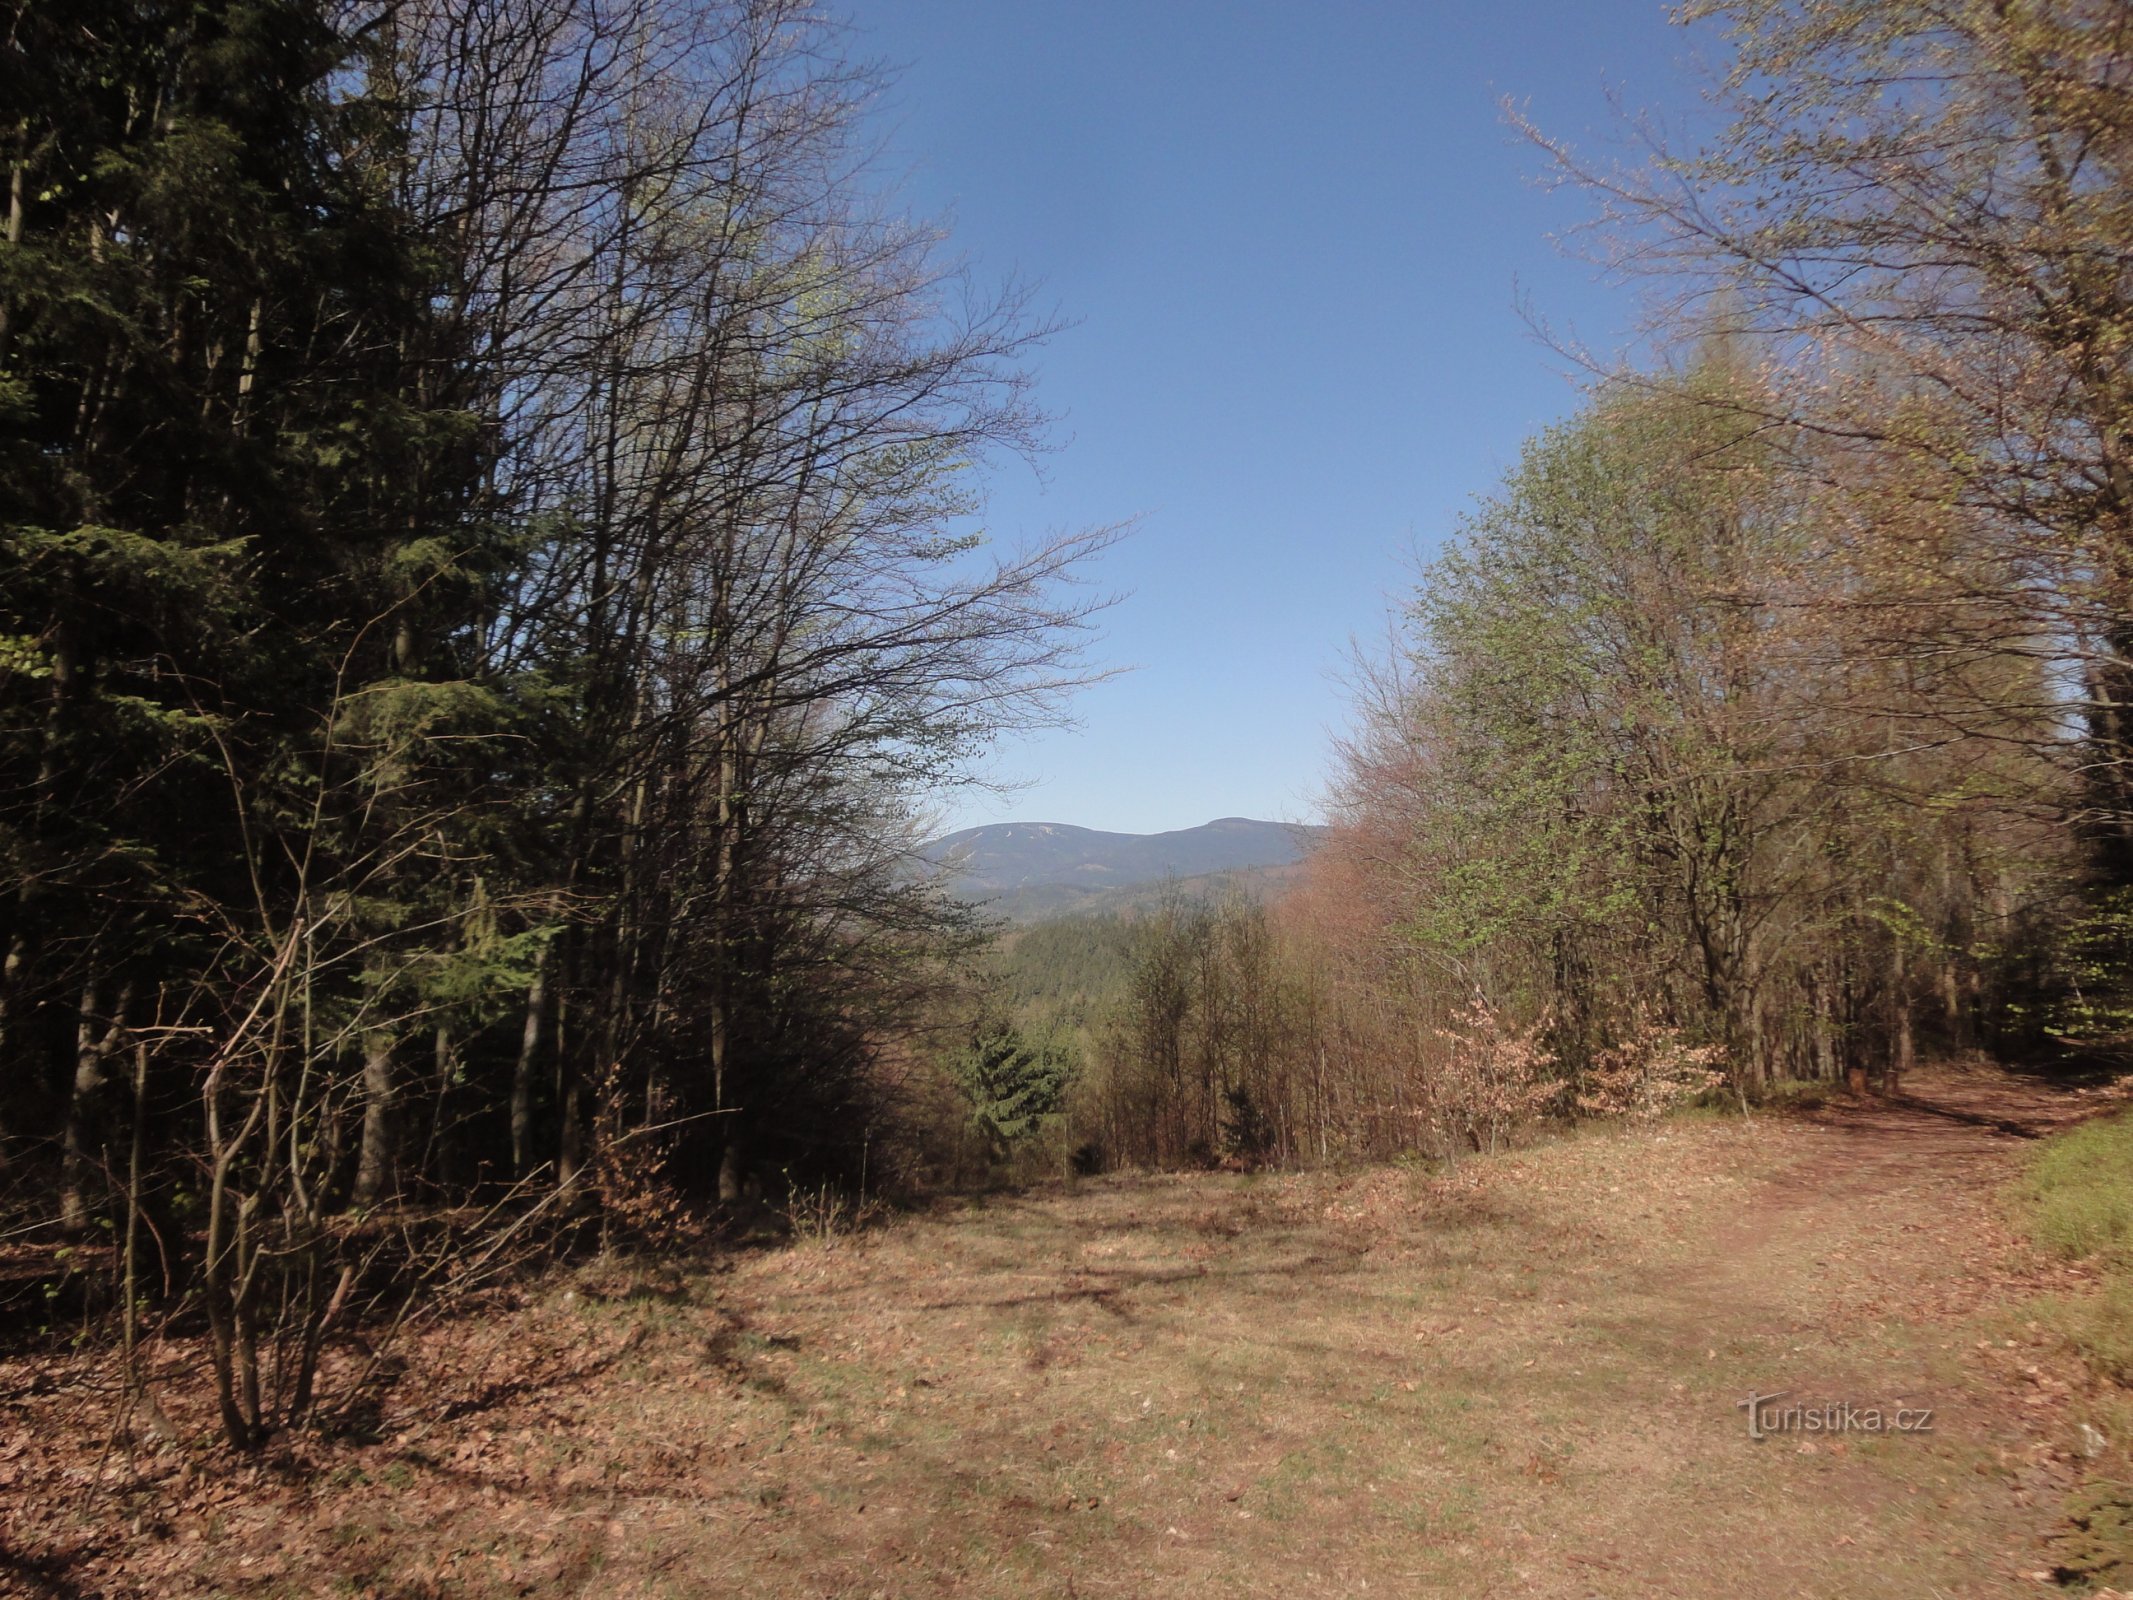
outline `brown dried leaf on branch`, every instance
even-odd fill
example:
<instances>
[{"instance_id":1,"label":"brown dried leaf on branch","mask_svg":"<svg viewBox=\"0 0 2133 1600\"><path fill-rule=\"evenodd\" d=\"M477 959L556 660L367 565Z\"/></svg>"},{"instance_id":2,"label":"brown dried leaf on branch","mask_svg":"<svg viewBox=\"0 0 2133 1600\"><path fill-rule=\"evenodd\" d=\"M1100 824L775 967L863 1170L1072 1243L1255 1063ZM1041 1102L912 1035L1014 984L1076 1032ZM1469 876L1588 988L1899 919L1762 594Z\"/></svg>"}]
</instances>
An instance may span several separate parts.
<instances>
[{"instance_id":1,"label":"brown dried leaf on branch","mask_svg":"<svg viewBox=\"0 0 2133 1600\"><path fill-rule=\"evenodd\" d=\"M1454 1015L1451 1027L1436 1032L1449 1048L1432 1086L1433 1110L1448 1150L1464 1137L1477 1149L1496 1150L1506 1132L1543 1114L1562 1094L1566 1084L1550 1076L1557 1063L1556 1054L1541 1042L1553 1019L1546 1011L1524 1029L1510 1023L1477 987L1466 1007Z\"/></svg>"},{"instance_id":2,"label":"brown dried leaf on branch","mask_svg":"<svg viewBox=\"0 0 2133 1600\"><path fill-rule=\"evenodd\" d=\"M1725 1074L1718 1068L1724 1053L1715 1045L1689 1045L1678 1027L1655 1018L1646 1007L1638 1005L1629 1033L1619 1042L1599 1052L1577 1086L1576 1105L1593 1114L1653 1122L1676 1107L1725 1083Z\"/></svg>"}]
</instances>

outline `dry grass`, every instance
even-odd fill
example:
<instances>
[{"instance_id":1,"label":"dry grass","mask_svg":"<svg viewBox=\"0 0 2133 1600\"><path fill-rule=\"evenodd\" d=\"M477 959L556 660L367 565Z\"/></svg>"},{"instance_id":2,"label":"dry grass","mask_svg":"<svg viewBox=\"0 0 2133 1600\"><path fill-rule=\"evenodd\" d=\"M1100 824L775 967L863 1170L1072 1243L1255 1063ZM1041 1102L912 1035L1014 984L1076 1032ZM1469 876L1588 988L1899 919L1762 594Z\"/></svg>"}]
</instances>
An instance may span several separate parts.
<instances>
[{"instance_id":1,"label":"dry grass","mask_svg":"<svg viewBox=\"0 0 2133 1600\"><path fill-rule=\"evenodd\" d=\"M0 1501L17 1556L74 1547L73 1592L264 1595L1083 1596L1383 1594L1967 1596L2039 1592L2056 1508L2076 1469L2122 1469L2081 1457L2086 1383L2021 1306L2071 1269L2040 1266L2007 1229L1994 1192L2020 1142L1978 1121L1885 1109L1865 1117L1678 1121L1653 1131L1593 1134L1467 1166L1453 1180L1393 1169L1343 1176L1122 1178L939 1210L866 1235L743 1257L647 1297L558 1287L487 1323L440 1332L418 1369L477 1362L379 1442L324 1447L280 1477L167 1448L71 1481L57 1449L64 1394L14 1394L0 1439ZM1749 1390L1937 1407L1931 1437L1750 1442L1735 1402Z\"/></svg>"}]
</instances>

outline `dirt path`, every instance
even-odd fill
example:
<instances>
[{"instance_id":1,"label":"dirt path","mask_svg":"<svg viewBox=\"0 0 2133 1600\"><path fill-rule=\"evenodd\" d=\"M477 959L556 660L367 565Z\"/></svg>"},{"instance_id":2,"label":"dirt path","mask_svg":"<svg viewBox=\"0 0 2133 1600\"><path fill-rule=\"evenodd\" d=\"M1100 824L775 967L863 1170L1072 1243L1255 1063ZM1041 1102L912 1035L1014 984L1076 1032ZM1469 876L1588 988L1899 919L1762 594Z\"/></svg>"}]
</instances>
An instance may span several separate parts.
<instances>
[{"instance_id":1,"label":"dirt path","mask_svg":"<svg viewBox=\"0 0 2133 1600\"><path fill-rule=\"evenodd\" d=\"M2041 1263L2009 1226L2003 1189L2027 1143L2098 1110L2098 1097L1994 1071L1945 1068L1920 1076L1899 1098L1838 1101L1807 1119L1713 1136L1735 1143L1741 1181L1726 1206L1649 1259L1671 1268L1663 1285L1621 1284L1607 1315L1615 1325L1642 1330L1644 1359L1612 1375L1602 1446L1629 1474L1610 1511L1582 1510L1569 1526L1610 1548L1609 1581L1532 1583L1533 1593L2034 1595L2052 1562L2046 1540L2082 1449L2071 1401L2086 1379L2028 1314L2038 1294L2081 1287L2078 1275ZM1664 1418L1664 1474L1637 1472L1621 1417L1650 1405ZM1845 1404L1878 1414L1886 1432L1815 1433L1787 1407L1820 1412ZM1760 1414L1791 1426L1759 1441L1746 1440L1748 1395L1772 1396ZM1714 1401L1734 1402L1721 1425Z\"/></svg>"},{"instance_id":2,"label":"dirt path","mask_svg":"<svg viewBox=\"0 0 2133 1600\"><path fill-rule=\"evenodd\" d=\"M1646 1132L1596 1133L1433 1177L1389 1168L1352 1176L1127 1178L935 1212L862 1239L749 1256L665 1299L594 1282L538 1299L453 1354L491 1364L394 1439L347 1450L306 1483L261 1477L221 1493L142 1486L132 1533L107 1514L81 1572L123 1587L231 1594L821 1596L1535 1595L1837 1596L2038 1594L2057 1506L2076 1463L2080 1381L2030 1318L2030 1298L2069 1279L2038 1267L2006 1227L1998 1190L2030 1136L2093 1109L2095 1101L2005 1076L1941 1070L1899 1101L1844 1105L1812 1117L1696 1120ZM1749 1435L1743 1397L1783 1392L1785 1402L1932 1411L1930 1432ZM494 1385L515 1361L582 1373L516 1392ZM0 1482L25 1453L0 1441Z\"/></svg>"}]
</instances>

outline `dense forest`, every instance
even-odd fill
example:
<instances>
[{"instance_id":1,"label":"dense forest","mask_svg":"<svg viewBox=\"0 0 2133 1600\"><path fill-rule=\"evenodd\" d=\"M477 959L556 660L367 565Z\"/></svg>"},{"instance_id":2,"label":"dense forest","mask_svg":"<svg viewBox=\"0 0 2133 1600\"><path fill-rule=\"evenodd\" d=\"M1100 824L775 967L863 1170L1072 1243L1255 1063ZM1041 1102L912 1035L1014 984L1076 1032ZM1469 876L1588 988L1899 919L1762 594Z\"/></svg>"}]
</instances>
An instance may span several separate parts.
<instances>
[{"instance_id":1,"label":"dense forest","mask_svg":"<svg viewBox=\"0 0 2133 1600\"><path fill-rule=\"evenodd\" d=\"M80 1252L84 1314L199 1320L225 1436L246 1447L307 1419L331 1328L467 1280L509 1243L657 1227L791 1192L1147 1165L1294 1165L1413 1154L1453 1163L1548 1118L1651 1115L1697 1095L1747 1106L1805 1080L1895 1085L1926 1054L2112 1055L2133 1018L2133 32L2113 1L1699 0L1685 15L1731 41L1716 134L1611 168L1527 130L1565 182L1597 203L1594 240L1655 291L1649 359L1591 365L1583 409L1539 438L1416 580L1387 651L1358 662L1356 714L1306 881L1287 895L994 932L912 866L936 805L1003 733L1064 715L1097 599L1080 581L1115 529L1000 551L977 531L988 461L1045 445L1024 358L1047 329L1015 287L987 296L873 182L861 112L879 83L804 0L419 0L377 7L303 0L16 4L0 61L8 192L0 297L0 1161L11 1227Z\"/></svg>"},{"instance_id":2,"label":"dense forest","mask_svg":"<svg viewBox=\"0 0 2133 1600\"><path fill-rule=\"evenodd\" d=\"M305 1414L321 1335L389 1245L359 1220L405 1206L657 1210L649 1189L736 1200L766 1173L841 1179L885 1143L893 1049L950 982L972 925L906 869L921 814L996 733L1058 712L1089 597L1061 587L1107 532L999 554L970 529L984 460L1042 443L1018 357L1041 332L1015 291L987 298L872 192L856 118L874 81L800 3L323 6L303 0L13 8L4 60L9 207L0 303L0 946L0 1146L16 1198L68 1232L115 1239L127 1307L151 1289L207 1317L226 1433L243 1444Z\"/></svg>"}]
</instances>

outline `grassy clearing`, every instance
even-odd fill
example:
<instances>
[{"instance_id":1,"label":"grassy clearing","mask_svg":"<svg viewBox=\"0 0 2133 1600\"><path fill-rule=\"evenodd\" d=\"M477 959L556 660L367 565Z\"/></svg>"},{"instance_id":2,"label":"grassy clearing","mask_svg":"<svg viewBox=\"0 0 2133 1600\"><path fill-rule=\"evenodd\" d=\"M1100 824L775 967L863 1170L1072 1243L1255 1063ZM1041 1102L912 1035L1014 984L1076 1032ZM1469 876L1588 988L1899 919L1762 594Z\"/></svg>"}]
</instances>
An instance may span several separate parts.
<instances>
[{"instance_id":1,"label":"grassy clearing","mask_svg":"<svg viewBox=\"0 0 2133 1600\"><path fill-rule=\"evenodd\" d=\"M2074 1449L2052 1337L2006 1290L2004 1252L2018 1246L1980 1173L2005 1178L2013 1159L1970 1123L1930 1120L1900 1140L1761 1115L1576 1136L1436 1174L1410 1168L1292 1176L1109 1177L941 1208L862 1235L759 1251L677 1275L671 1292L639 1298L621 1282L558 1284L459 1339L485 1341L480 1386L444 1377L399 1432L300 1473L201 1483L169 1457L145 1460L131 1520L102 1515L79 1479L28 1473L57 1401L23 1400L0 1433L0 1480L54 1542L78 1519L93 1591L293 1597L338 1592L454 1600L527 1595L929 1597L1474 1594L1556 1597L2034 1594ZM1781 1388L1805 1397L1933 1404L1943 1420L1928 1437L1750 1440L1737 1400ZM474 1350L419 1350L408 1379L469 1371Z\"/></svg>"}]
</instances>

